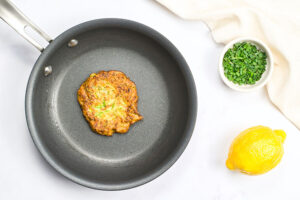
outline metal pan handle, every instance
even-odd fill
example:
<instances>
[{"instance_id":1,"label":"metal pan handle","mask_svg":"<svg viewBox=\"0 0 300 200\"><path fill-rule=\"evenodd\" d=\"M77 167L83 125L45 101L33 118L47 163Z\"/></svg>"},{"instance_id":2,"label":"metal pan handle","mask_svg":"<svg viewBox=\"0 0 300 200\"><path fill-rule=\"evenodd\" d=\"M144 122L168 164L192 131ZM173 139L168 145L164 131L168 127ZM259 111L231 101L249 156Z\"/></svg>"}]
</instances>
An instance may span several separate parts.
<instances>
[{"instance_id":1,"label":"metal pan handle","mask_svg":"<svg viewBox=\"0 0 300 200\"><path fill-rule=\"evenodd\" d=\"M45 48L41 45L26 33L25 30L26 27L30 27L43 38L50 43L52 40L50 37L37 26L30 21L10 0L0 0L0 18L1 18L9 25L14 29L23 37L28 41L40 51L42 52Z\"/></svg>"}]
</instances>

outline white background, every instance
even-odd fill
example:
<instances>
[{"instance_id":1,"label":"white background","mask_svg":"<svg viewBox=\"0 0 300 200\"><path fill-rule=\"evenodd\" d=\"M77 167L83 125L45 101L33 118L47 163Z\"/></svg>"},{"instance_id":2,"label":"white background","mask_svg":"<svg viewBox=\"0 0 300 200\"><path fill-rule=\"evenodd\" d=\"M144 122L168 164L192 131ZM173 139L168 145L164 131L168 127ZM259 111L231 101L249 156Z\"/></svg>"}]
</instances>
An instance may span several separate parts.
<instances>
[{"instance_id":1,"label":"white background","mask_svg":"<svg viewBox=\"0 0 300 200\"><path fill-rule=\"evenodd\" d=\"M265 89L250 93L241 93L232 91L221 82L217 72L218 58L223 46L214 43L208 29L202 22L193 21L183 21L153 1L147 0L91 0L87 1L77 0L45 0L41 1L33 0L14 0L15 4L30 18L50 35L54 38L67 29L79 23L94 19L108 17L116 17L134 20L145 24L159 31L175 44L186 59L194 76L198 93L198 117L193 136L186 150L177 162L165 173L150 183L130 190L113 192L92 190L76 184L64 178L50 167L43 159L36 149L29 134L26 124L24 108L24 100L26 84L32 67L39 55L38 51L17 34L1 20L0 25L0 133L0 199L47 199L51 200L80 199L123 199L134 200L149 199L153 200L160 199L168 200L193 199L235 200L300 199L299 179L300 175L300 132L269 102ZM251 126L262 124L277 129L284 129L288 135L285 144L285 154L281 163L273 170L266 174L258 176L249 176L229 171L225 166L226 155L232 139L241 131Z\"/></svg>"}]
</instances>

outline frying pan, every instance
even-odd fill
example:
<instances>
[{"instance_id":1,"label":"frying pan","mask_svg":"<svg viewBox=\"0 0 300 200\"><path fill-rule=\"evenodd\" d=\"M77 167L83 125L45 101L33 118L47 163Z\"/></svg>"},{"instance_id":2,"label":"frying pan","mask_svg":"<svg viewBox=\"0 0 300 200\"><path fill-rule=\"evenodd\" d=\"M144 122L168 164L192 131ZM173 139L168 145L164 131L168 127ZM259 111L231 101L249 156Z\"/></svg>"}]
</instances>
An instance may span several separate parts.
<instances>
[{"instance_id":1,"label":"frying pan","mask_svg":"<svg viewBox=\"0 0 300 200\"><path fill-rule=\"evenodd\" d=\"M80 24L66 31L53 40L29 20L8 0L0 0L0 17L10 25L42 53L39 57L32 70L27 87L25 104L27 124L34 143L47 162L64 176L77 183L92 188L106 190L118 190L131 188L149 182L167 170L181 155L189 141L193 131L197 110L197 99L194 81L188 65L177 49L164 37L153 29L139 23L122 19L99 19ZM118 70L124 72L130 79L136 83L139 97L138 110L145 117L142 121L135 123L126 134L115 134L111 137L102 136L92 132L82 113L76 97L77 91L82 82L92 73L101 71ZM24 30L28 25L50 43L45 49L27 34Z\"/></svg>"}]
</instances>

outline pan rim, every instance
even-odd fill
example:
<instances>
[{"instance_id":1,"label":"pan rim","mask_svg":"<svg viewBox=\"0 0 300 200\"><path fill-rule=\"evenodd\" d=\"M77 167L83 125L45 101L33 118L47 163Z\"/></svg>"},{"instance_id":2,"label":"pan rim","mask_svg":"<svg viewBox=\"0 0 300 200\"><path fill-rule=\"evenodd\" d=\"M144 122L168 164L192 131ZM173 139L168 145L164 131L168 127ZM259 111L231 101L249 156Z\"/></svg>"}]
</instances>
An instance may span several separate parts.
<instances>
[{"instance_id":1,"label":"pan rim","mask_svg":"<svg viewBox=\"0 0 300 200\"><path fill-rule=\"evenodd\" d=\"M76 183L89 188L109 191L122 190L133 188L142 185L151 181L158 177L170 168L180 157L186 148L192 136L196 121L197 113L197 94L196 87L193 76L187 63L179 51L167 38L157 31L141 23L125 19L115 18L102 18L81 23L67 30L61 34L50 43L38 58L31 72L26 89L25 102L25 110L27 125L32 139L35 145L42 156L55 170L68 179ZM187 120L187 124L184 131L185 135L180 143L178 148L174 149L168 160L159 167L150 173L145 175L137 180L131 180L127 182L115 184L105 184L93 182L83 179L68 171L60 164L56 162L54 158L50 155L46 148L42 143L35 125L32 108L32 100L33 90L35 85L34 81L38 74L40 66L39 64L47 55L49 51L54 44L60 44L69 35L75 32L79 29L84 29L91 26L99 26L105 24L109 24L112 26L119 26L121 25L131 30L138 31L154 40L162 46L176 60L186 82L188 93L189 108L188 113L189 120Z\"/></svg>"}]
</instances>

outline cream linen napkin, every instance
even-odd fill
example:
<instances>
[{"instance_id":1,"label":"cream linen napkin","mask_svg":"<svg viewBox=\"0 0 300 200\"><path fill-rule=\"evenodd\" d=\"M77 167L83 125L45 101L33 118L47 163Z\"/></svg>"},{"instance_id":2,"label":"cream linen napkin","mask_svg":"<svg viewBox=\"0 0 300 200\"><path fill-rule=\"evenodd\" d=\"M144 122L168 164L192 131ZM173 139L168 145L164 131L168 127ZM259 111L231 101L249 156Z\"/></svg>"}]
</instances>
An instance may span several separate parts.
<instances>
[{"instance_id":1,"label":"cream linen napkin","mask_svg":"<svg viewBox=\"0 0 300 200\"><path fill-rule=\"evenodd\" d=\"M246 36L257 37L266 43L270 48L274 57L274 71L271 79L267 86L268 95L271 100L282 112L282 113L300 129L300 0L156 0L174 13L182 18L192 20L201 20L205 22L211 30L213 37L216 42L225 44L234 39L241 36Z\"/></svg>"}]
</instances>

